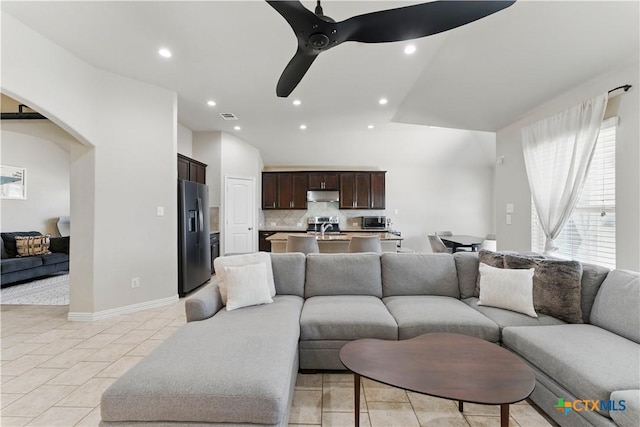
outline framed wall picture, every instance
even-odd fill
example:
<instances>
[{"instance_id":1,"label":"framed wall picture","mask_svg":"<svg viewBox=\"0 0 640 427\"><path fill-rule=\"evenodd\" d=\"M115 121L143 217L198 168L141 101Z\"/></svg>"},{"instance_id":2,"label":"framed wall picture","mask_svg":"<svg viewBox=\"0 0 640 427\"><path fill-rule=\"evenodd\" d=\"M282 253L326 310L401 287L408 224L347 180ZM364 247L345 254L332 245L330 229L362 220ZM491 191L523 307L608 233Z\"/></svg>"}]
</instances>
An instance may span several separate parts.
<instances>
[{"instance_id":1,"label":"framed wall picture","mask_svg":"<svg viewBox=\"0 0 640 427\"><path fill-rule=\"evenodd\" d=\"M0 165L0 199L26 199L26 168L3 165Z\"/></svg>"}]
</instances>

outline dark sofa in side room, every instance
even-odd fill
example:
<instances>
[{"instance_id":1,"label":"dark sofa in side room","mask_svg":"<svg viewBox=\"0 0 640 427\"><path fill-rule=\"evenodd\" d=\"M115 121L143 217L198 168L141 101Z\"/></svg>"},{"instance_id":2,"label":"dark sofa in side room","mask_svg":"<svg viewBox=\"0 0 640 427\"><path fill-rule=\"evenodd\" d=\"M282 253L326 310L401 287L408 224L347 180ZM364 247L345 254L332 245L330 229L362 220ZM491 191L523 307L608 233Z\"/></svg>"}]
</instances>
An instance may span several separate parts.
<instances>
[{"instance_id":1,"label":"dark sofa in side room","mask_svg":"<svg viewBox=\"0 0 640 427\"><path fill-rule=\"evenodd\" d=\"M0 233L1 256L0 265L1 276L0 279L1 287L7 287L26 280L29 280L69 270L69 237L54 237L50 238L50 254L42 255L19 257L17 254L15 236L37 236L43 233L32 231L28 232L16 232Z\"/></svg>"}]
</instances>

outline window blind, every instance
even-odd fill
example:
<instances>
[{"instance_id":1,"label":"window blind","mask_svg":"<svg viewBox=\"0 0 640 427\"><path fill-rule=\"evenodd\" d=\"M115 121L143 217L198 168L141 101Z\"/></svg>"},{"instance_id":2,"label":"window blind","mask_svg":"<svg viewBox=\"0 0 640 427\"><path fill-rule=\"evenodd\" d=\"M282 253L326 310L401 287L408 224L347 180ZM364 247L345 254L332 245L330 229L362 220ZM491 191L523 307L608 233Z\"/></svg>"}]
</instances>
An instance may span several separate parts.
<instances>
[{"instance_id":1,"label":"window blind","mask_svg":"<svg viewBox=\"0 0 640 427\"><path fill-rule=\"evenodd\" d=\"M615 233L616 228L615 219L615 151L617 116L604 121L601 127L595 150L581 196L570 218L555 242L560 249L552 254L555 256L600 265L611 269L615 268L616 256ZM545 240L544 232L540 226L533 202L532 203L532 251L543 252ZM550 161L546 163L549 168L553 168L553 159L549 159Z\"/></svg>"}]
</instances>

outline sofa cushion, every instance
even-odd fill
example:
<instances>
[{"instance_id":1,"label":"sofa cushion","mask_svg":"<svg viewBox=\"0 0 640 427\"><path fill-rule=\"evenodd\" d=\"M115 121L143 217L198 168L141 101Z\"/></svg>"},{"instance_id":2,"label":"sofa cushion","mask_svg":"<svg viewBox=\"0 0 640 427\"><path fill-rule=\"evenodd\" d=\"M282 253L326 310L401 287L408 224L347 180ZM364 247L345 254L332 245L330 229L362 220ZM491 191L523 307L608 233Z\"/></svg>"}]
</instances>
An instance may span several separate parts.
<instances>
[{"instance_id":1,"label":"sofa cushion","mask_svg":"<svg viewBox=\"0 0 640 427\"><path fill-rule=\"evenodd\" d=\"M618 403L619 410L614 410L610 411L610 415L619 427L637 427L640 423L640 390L621 390L619 391L614 391L611 395L610 400ZM624 401L624 411L620 406L620 401Z\"/></svg>"},{"instance_id":2,"label":"sofa cushion","mask_svg":"<svg viewBox=\"0 0 640 427\"><path fill-rule=\"evenodd\" d=\"M534 366L556 380L560 385L578 399L607 400L613 391L640 388L640 345L625 338L593 325L581 324L567 324L535 327L508 327L503 330L502 344L514 351ZM602 415L608 416L608 410L599 410Z\"/></svg>"},{"instance_id":3,"label":"sofa cushion","mask_svg":"<svg viewBox=\"0 0 640 427\"><path fill-rule=\"evenodd\" d=\"M535 269L533 280L533 301L536 312L550 315L570 323L583 323L581 292L582 266L580 262L538 258L534 257L512 255L506 254L503 267L513 269Z\"/></svg>"},{"instance_id":4,"label":"sofa cushion","mask_svg":"<svg viewBox=\"0 0 640 427\"><path fill-rule=\"evenodd\" d=\"M256 264L261 263L265 265L267 269L267 274L271 296L275 296L276 294L271 259L268 253L264 252L258 252L256 253L251 253L219 257L214 260L214 266L218 280L218 285L222 301L226 306L227 300L227 296L224 267L238 267L250 264Z\"/></svg>"},{"instance_id":5,"label":"sofa cushion","mask_svg":"<svg viewBox=\"0 0 640 427\"><path fill-rule=\"evenodd\" d=\"M221 310L211 319L187 323L115 382L103 393L101 403L102 420L106 422L121 422L150 421L183 424L188 422L195 423L283 424L289 405L288 395L292 378L292 366L297 369L299 326L298 321L303 301L300 297L286 295L274 297L274 303L231 311Z\"/></svg>"},{"instance_id":6,"label":"sofa cushion","mask_svg":"<svg viewBox=\"0 0 640 427\"><path fill-rule=\"evenodd\" d=\"M227 293L227 299L226 310L230 311L241 308L256 305L272 303L270 288L267 278L267 269L265 263L259 263L236 267L224 267L225 278Z\"/></svg>"},{"instance_id":7,"label":"sofa cushion","mask_svg":"<svg viewBox=\"0 0 640 427\"><path fill-rule=\"evenodd\" d=\"M70 240L70 236L65 236L61 237L50 237L50 248L51 252L55 252L69 254Z\"/></svg>"},{"instance_id":8,"label":"sofa cushion","mask_svg":"<svg viewBox=\"0 0 640 427\"><path fill-rule=\"evenodd\" d=\"M416 295L431 295L448 296L456 298L460 297L456 267L453 257L447 254L393 253L384 253L381 257L382 281L383 296Z\"/></svg>"},{"instance_id":9,"label":"sofa cushion","mask_svg":"<svg viewBox=\"0 0 640 427\"><path fill-rule=\"evenodd\" d=\"M590 320L592 324L596 325L622 336L640 344L640 273L623 270L614 270L609 273L600 287L592 308Z\"/></svg>"},{"instance_id":10,"label":"sofa cushion","mask_svg":"<svg viewBox=\"0 0 640 427\"><path fill-rule=\"evenodd\" d=\"M43 265L42 257L35 257L29 257L9 258L2 260L0 266L2 274L25 270L37 267Z\"/></svg>"},{"instance_id":11,"label":"sofa cushion","mask_svg":"<svg viewBox=\"0 0 640 427\"><path fill-rule=\"evenodd\" d=\"M481 285L478 305L501 308L525 314L531 317L538 317L534 309L533 302L533 281L534 269L511 269L497 268L481 263L479 267L480 281Z\"/></svg>"},{"instance_id":12,"label":"sofa cushion","mask_svg":"<svg viewBox=\"0 0 640 427\"><path fill-rule=\"evenodd\" d=\"M43 255L36 258L41 258L43 264L46 265L51 265L66 262L70 261L69 260L69 255L68 255L64 253L51 253L47 255Z\"/></svg>"},{"instance_id":13,"label":"sofa cushion","mask_svg":"<svg viewBox=\"0 0 640 427\"><path fill-rule=\"evenodd\" d=\"M445 332L458 333L473 336L497 343L499 336L499 329L495 323L459 300L450 297L434 296L394 296L382 298L384 303L398 325L398 339L405 339L412 338L425 333L438 332Z\"/></svg>"},{"instance_id":14,"label":"sofa cushion","mask_svg":"<svg viewBox=\"0 0 640 427\"><path fill-rule=\"evenodd\" d=\"M590 314L598 291L610 270L604 267L586 263L582 263L583 271L581 282L582 283L581 290L582 294L581 299L581 304L583 319L585 323L590 323Z\"/></svg>"},{"instance_id":15,"label":"sofa cushion","mask_svg":"<svg viewBox=\"0 0 640 427\"><path fill-rule=\"evenodd\" d=\"M556 325L566 324L566 322L549 315L539 313L537 319L520 313L499 308L478 305L479 299L474 297L463 299L463 302L490 319L498 325L500 329L511 326L533 326Z\"/></svg>"},{"instance_id":16,"label":"sofa cushion","mask_svg":"<svg viewBox=\"0 0 640 427\"><path fill-rule=\"evenodd\" d=\"M478 254L478 262L497 268L504 268L504 260L505 254L500 252L496 252L485 250L480 250ZM479 297L480 287L480 277L478 274L476 277L476 284L473 296Z\"/></svg>"},{"instance_id":17,"label":"sofa cushion","mask_svg":"<svg viewBox=\"0 0 640 427\"><path fill-rule=\"evenodd\" d=\"M305 298L316 296L355 295L368 295L378 297L382 297L380 255L371 253L338 253L334 254L324 253L307 254L305 293Z\"/></svg>"},{"instance_id":18,"label":"sofa cushion","mask_svg":"<svg viewBox=\"0 0 640 427\"><path fill-rule=\"evenodd\" d=\"M0 233L0 237L1 237L3 241L5 246L5 250L9 258L13 258L18 255L16 245L15 236L38 236L42 234L42 233L35 231L29 231L27 232L12 232Z\"/></svg>"},{"instance_id":19,"label":"sofa cushion","mask_svg":"<svg viewBox=\"0 0 640 427\"><path fill-rule=\"evenodd\" d=\"M300 319L300 340L353 340L363 338L372 338L398 340L397 324L380 299L376 297L361 295L339 296L319 296L308 298L305 302Z\"/></svg>"},{"instance_id":20,"label":"sofa cushion","mask_svg":"<svg viewBox=\"0 0 640 427\"><path fill-rule=\"evenodd\" d=\"M304 291L306 258L304 254L300 253L270 253L274 280L277 295L296 295L304 298Z\"/></svg>"},{"instance_id":21,"label":"sofa cushion","mask_svg":"<svg viewBox=\"0 0 640 427\"><path fill-rule=\"evenodd\" d=\"M17 255L22 257L27 256L36 256L45 255L51 253L49 249L50 243L50 235L39 235L37 236L15 236Z\"/></svg>"},{"instance_id":22,"label":"sofa cushion","mask_svg":"<svg viewBox=\"0 0 640 427\"><path fill-rule=\"evenodd\" d=\"M460 298L465 299L474 296L479 266L479 260L477 252L462 251L452 254L456 265L460 295Z\"/></svg>"}]
</instances>

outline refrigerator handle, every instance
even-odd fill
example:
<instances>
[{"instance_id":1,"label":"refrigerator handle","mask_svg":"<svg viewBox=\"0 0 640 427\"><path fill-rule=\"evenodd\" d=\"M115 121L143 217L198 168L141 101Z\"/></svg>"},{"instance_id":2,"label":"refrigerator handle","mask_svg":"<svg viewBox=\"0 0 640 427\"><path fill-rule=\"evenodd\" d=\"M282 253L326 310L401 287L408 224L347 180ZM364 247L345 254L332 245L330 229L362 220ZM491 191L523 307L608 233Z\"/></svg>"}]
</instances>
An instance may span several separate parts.
<instances>
[{"instance_id":1,"label":"refrigerator handle","mask_svg":"<svg viewBox=\"0 0 640 427\"><path fill-rule=\"evenodd\" d=\"M200 235L204 227L203 226L203 220L202 203L201 198L198 197L196 200L197 204L197 212L196 231L197 235L196 240L197 245L200 246L200 240L201 236Z\"/></svg>"}]
</instances>

